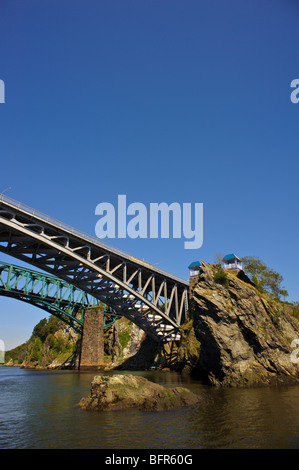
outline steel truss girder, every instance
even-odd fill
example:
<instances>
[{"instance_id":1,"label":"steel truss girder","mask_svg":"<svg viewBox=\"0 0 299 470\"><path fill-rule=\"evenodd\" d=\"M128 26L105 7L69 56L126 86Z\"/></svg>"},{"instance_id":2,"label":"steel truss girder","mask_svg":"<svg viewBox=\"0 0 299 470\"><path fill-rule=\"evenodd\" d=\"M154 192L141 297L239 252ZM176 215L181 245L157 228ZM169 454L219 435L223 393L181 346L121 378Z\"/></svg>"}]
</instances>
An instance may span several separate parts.
<instances>
[{"instance_id":1,"label":"steel truss girder","mask_svg":"<svg viewBox=\"0 0 299 470\"><path fill-rule=\"evenodd\" d=\"M0 251L15 257L33 265L60 278L93 296L136 324L157 341L178 340L179 336L180 325L185 320L188 307L188 282L159 269L155 266L140 260L55 220L2 195L0 199Z\"/></svg>"},{"instance_id":2,"label":"steel truss girder","mask_svg":"<svg viewBox=\"0 0 299 470\"><path fill-rule=\"evenodd\" d=\"M98 305L100 301L92 296L61 279L39 272L11 264L0 262L0 295L17 299L35 306L59 318L69 325L78 333L82 334L84 322L84 312L85 308ZM115 316L113 311L105 306L104 309L104 328L111 326L115 320Z\"/></svg>"}]
</instances>

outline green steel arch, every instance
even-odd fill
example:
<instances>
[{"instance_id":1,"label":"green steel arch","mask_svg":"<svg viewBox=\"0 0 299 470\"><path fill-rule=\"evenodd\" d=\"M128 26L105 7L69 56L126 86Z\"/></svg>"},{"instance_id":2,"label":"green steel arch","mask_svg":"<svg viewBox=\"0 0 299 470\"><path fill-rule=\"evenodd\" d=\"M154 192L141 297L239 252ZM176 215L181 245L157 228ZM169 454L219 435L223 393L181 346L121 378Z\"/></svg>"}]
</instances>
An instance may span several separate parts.
<instances>
[{"instance_id":1,"label":"green steel arch","mask_svg":"<svg viewBox=\"0 0 299 470\"><path fill-rule=\"evenodd\" d=\"M99 305L99 300L82 290L73 285L68 283L60 278L4 262L0 262L0 295L17 299L40 308L62 320L70 326L78 333L82 334L84 322L84 310L88 307ZM104 329L110 326L115 322L116 314L110 307L104 305Z\"/></svg>"}]
</instances>

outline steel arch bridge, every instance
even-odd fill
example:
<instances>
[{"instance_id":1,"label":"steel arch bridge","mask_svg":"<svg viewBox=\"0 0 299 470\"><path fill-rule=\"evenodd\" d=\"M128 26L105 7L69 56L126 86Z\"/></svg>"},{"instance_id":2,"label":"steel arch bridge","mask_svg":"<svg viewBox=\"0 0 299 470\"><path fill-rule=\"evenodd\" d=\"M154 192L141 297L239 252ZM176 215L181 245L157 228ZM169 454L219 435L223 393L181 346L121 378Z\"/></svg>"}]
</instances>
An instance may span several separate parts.
<instances>
[{"instance_id":1,"label":"steel arch bridge","mask_svg":"<svg viewBox=\"0 0 299 470\"><path fill-rule=\"evenodd\" d=\"M17 299L40 308L62 320L70 326L78 333L82 334L84 322L84 312L85 308L98 305L99 301L94 297L71 284L56 277L11 264L0 262L0 295ZM115 314L110 308L105 306L104 309L104 328L111 326L115 320Z\"/></svg>"},{"instance_id":2,"label":"steel arch bridge","mask_svg":"<svg viewBox=\"0 0 299 470\"><path fill-rule=\"evenodd\" d=\"M113 247L99 240L39 212L2 194L0 198L0 251L28 263L61 279L93 296L111 308L117 313L124 316L141 328L150 336L158 341L176 341L180 339L180 326L187 317L189 284L186 280L173 275L150 264Z\"/></svg>"}]
</instances>

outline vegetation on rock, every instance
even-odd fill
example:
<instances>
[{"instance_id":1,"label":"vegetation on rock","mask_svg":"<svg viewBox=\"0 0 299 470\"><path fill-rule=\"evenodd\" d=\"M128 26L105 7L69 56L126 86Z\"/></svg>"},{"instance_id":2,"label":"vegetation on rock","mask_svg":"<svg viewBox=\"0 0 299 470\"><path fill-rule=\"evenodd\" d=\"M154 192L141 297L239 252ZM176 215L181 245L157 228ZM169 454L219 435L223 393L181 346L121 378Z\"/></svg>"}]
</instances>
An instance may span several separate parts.
<instances>
[{"instance_id":1,"label":"vegetation on rock","mask_svg":"<svg viewBox=\"0 0 299 470\"><path fill-rule=\"evenodd\" d=\"M78 336L63 322L57 318L51 315L48 319L44 318L34 327L31 337L26 343L10 351L6 352L5 357L6 362L12 360L16 364L28 367L40 366L41 367L47 367L51 365L67 363L71 362L74 358L77 348L77 344Z\"/></svg>"},{"instance_id":2,"label":"vegetation on rock","mask_svg":"<svg viewBox=\"0 0 299 470\"><path fill-rule=\"evenodd\" d=\"M226 286L230 285L229 284L228 276L226 271L220 266L219 266L217 270L215 272L213 276L214 281L219 284Z\"/></svg>"},{"instance_id":3,"label":"vegetation on rock","mask_svg":"<svg viewBox=\"0 0 299 470\"><path fill-rule=\"evenodd\" d=\"M243 266L244 272L249 276L256 286L261 292L265 292L278 301L281 297L285 297L289 294L282 285L283 280L283 276L281 274L270 268L258 257L250 256L246 256L241 259Z\"/></svg>"}]
</instances>

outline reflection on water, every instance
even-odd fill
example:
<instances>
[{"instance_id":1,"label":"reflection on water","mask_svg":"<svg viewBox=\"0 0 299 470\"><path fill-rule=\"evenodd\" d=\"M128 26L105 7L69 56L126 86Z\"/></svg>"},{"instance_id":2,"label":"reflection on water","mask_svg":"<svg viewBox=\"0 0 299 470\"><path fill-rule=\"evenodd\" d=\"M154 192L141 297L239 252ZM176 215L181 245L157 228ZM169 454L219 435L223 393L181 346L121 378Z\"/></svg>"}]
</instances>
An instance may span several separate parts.
<instances>
[{"instance_id":1,"label":"reflection on water","mask_svg":"<svg viewBox=\"0 0 299 470\"><path fill-rule=\"evenodd\" d=\"M56 371L33 371L16 368L0 367L0 448L95 448L118 449L142 448L155 449L235 448L299 448L299 385L245 389L213 389L191 379L172 372L132 372L136 375L141 375L153 381L169 387L180 385L185 386L202 397L201 403L196 406L163 412L143 412L135 410L96 413L84 411L76 406L81 398L88 395L94 372Z\"/></svg>"}]
</instances>

